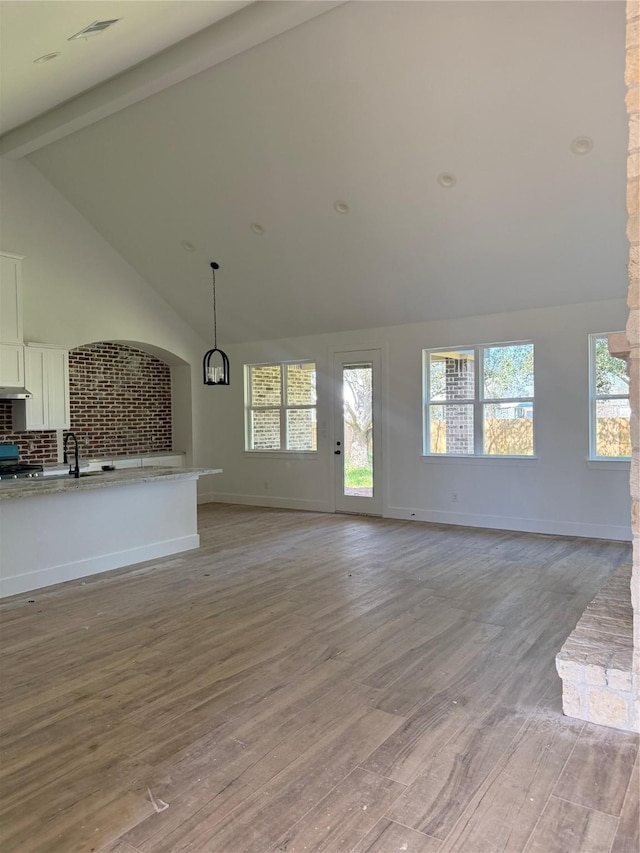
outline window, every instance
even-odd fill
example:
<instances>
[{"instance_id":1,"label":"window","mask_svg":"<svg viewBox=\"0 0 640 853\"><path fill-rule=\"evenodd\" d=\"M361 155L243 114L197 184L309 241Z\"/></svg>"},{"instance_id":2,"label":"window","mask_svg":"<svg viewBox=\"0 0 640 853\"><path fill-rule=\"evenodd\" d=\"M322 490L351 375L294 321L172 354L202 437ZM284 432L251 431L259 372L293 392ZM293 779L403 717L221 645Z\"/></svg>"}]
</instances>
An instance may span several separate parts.
<instances>
[{"instance_id":1,"label":"window","mask_svg":"<svg viewBox=\"0 0 640 853\"><path fill-rule=\"evenodd\" d=\"M625 361L610 354L608 347L608 334L590 334L590 458L595 459L625 459L631 457L629 387L629 379Z\"/></svg>"},{"instance_id":2,"label":"window","mask_svg":"<svg viewBox=\"0 0 640 853\"><path fill-rule=\"evenodd\" d=\"M314 362L245 365L245 449L253 451L271 451L312 452L317 450L316 409L316 366Z\"/></svg>"},{"instance_id":3,"label":"window","mask_svg":"<svg viewBox=\"0 0 640 853\"><path fill-rule=\"evenodd\" d=\"M431 455L533 456L534 451L534 344L525 342L423 351L424 391L424 454Z\"/></svg>"}]
</instances>

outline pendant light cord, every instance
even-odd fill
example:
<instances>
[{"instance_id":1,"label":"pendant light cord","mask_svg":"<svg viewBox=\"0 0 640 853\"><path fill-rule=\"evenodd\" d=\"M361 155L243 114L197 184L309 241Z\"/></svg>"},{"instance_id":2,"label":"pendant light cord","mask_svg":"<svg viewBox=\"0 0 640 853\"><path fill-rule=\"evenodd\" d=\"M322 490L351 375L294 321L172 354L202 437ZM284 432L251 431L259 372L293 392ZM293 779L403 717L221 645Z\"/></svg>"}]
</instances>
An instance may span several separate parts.
<instances>
[{"instance_id":1,"label":"pendant light cord","mask_svg":"<svg viewBox=\"0 0 640 853\"><path fill-rule=\"evenodd\" d=\"M215 270L219 268L219 265L215 262L211 262L212 274L213 303L214 339L214 348L217 349L217 326L216 303L216 285Z\"/></svg>"}]
</instances>

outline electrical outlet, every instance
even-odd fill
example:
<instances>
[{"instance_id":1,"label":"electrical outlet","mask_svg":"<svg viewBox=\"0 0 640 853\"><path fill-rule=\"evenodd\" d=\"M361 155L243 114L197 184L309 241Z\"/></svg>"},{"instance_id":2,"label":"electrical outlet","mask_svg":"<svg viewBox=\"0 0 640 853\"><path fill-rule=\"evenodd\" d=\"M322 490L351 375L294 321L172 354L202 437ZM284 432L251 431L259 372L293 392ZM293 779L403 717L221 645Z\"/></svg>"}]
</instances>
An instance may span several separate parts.
<instances>
[{"instance_id":1,"label":"electrical outlet","mask_svg":"<svg viewBox=\"0 0 640 853\"><path fill-rule=\"evenodd\" d=\"M454 492L454 493L451 494L451 502L456 503L458 502L458 494Z\"/></svg>"},{"instance_id":2,"label":"electrical outlet","mask_svg":"<svg viewBox=\"0 0 640 853\"><path fill-rule=\"evenodd\" d=\"M264 490L267 491L269 490L269 481L264 481Z\"/></svg>"}]
</instances>

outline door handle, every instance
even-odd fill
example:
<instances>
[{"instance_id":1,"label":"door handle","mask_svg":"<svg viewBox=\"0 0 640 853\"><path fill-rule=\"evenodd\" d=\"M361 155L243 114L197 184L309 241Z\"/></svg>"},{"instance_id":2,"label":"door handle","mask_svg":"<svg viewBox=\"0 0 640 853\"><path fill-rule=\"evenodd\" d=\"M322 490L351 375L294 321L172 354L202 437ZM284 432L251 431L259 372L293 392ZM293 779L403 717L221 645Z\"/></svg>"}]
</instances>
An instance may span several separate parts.
<instances>
[{"instance_id":1,"label":"door handle","mask_svg":"<svg viewBox=\"0 0 640 853\"><path fill-rule=\"evenodd\" d=\"M334 453L336 455L341 455L341 451L339 450L335 450Z\"/></svg>"}]
</instances>

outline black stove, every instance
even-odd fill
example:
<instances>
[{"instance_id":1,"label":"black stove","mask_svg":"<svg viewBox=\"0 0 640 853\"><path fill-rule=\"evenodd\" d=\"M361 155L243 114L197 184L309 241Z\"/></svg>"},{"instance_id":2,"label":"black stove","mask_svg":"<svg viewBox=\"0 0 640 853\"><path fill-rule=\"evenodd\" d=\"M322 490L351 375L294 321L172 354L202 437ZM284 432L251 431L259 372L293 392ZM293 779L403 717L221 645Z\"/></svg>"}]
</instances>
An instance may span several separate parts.
<instances>
[{"instance_id":1,"label":"black stove","mask_svg":"<svg viewBox=\"0 0 640 853\"><path fill-rule=\"evenodd\" d=\"M43 470L42 464L26 463L19 462L19 446L14 444L0 444L0 480L14 480L26 478L38 478Z\"/></svg>"},{"instance_id":2,"label":"black stove","mask_svg":"<svg viewBox=\"0 0 640 853\"><path fill-rule=\"evenodd\" d=\"M39 477L43 469L42 465L35 464L19 463L15 465L5 465L0 462L0 480L18 479Z\"/></svg>"}]
</instances>

